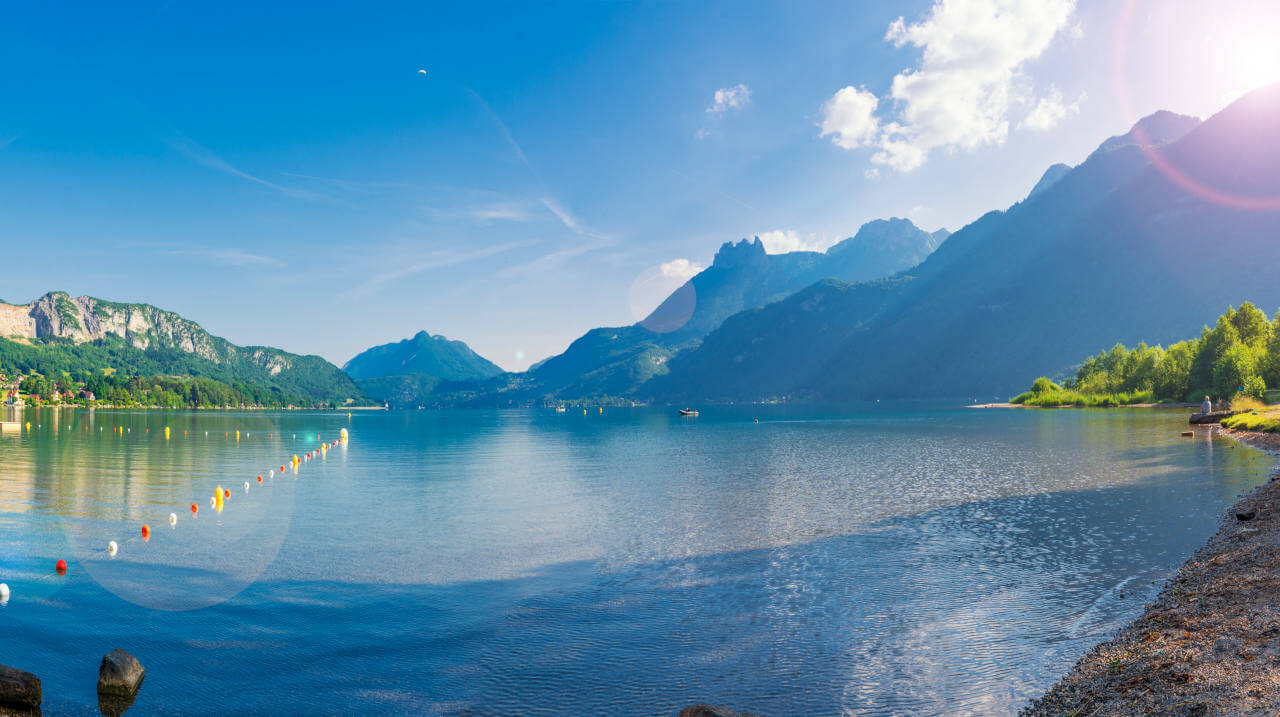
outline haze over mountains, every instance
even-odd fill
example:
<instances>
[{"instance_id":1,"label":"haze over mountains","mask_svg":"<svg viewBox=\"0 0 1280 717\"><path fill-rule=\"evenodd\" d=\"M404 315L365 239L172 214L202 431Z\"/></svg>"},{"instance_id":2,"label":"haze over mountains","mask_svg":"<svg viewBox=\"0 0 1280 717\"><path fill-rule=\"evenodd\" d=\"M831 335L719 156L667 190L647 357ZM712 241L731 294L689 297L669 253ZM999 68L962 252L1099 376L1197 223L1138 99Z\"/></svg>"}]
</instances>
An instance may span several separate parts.
<instances>
[{"instance_id":1,"label":"haze over mountains","mask_svg":"<svg viewBox=\"0 0 1280 717\"><path fill-rule=\"evenodd\" d=\"M1191 336L1227 306L1249 300L1269 309L1280 305L1280 212L1254 206L1280 197L1280 85L1251 93L1203 123L1162 111L1139 122L1130 133L1108 139L1086 161L1004 212L992 212L953 234L929 259L889 283L853 285L827 281L767 308L734 316L696 348L672 360L669 373L643 389L646 398L745 400L786 395L832 400L916 397L1006 397L1036 376L1061 371L1065 364L1118 342L1166 343ZM1196 191L1151 159L1155 158L1212 189L1218 196Z\"/></svg>"},{"instance_id":2,"label":"haze over mountains","mask_svg":"<svg viewBox=\"0 0 1280 717\"><path fill-rule=\"evenodd\" d=\"M1206 121L1162 111L1142 119L1128 132L1107 139L1077 167L1052 166L1021 203L986 215L952 235L918 265L873 282L822 279L771 303L790 288L775 272L801 283L825 270L806 255L770 257L754 241L724 246L712 267L681 288L640 325L592 331L526 375L500 377L467 397L473 404L615 397L674 402L758 400L785 397L826 400L943 397L1008 398L1037 375L1061 372L1067 363L1121 341L1166 343L1191 336L1227 306L1249 300L1268 308L1280 306L1280 284L1273 275L1280 262L1280 212L1255 206L1280 194L1280 93L1276 85L1246 96ZM1196 191L1169 166L1207 186L1213 191ZM731 314L722 307L735 301L744 309Z\"/></svg>"}]
</instances>

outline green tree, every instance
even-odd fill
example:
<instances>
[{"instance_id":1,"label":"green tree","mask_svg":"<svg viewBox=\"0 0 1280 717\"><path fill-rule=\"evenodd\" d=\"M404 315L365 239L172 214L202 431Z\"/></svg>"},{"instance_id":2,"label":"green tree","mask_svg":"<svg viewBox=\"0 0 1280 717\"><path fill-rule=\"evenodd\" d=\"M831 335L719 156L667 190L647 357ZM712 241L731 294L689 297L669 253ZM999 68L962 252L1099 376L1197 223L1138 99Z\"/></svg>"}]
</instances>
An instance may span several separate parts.
<instances>
[{"instance_id":1,"label":"green tree","mask_svg":"<svg viewBox=\"0 0 1280 717\"><path fill-rule=\"evenodd\" d=\"M1257 353L1245 344L1238 342L1229 347L1214 363L1212 373L1212 387L1214 395L1221 399L1228 399L1236 394L1252 379L1258 377L1257 368Z\"/></svg>"},{"instance_id":2,"label":"green tree","mask_svg":"<svg viewBox=\"0 0 1280 717\"><path fill-rule=\"evenodd\" d=\"M1241 345L1238 331L1232 322L1236 312L1229 307L1227 314L1220 316L1214 329L1205 328L1198 343L1198 350L1192 365L1191 382L1194 390L1208 389L1214 387L1215 368L1229 349L1236 345ZM1235 393L1233 387L1231 393Z\"/></svg>"},{"instance_id":3,"label":"green tree","mask_svg":"<svg viewBox=\"0 0 1280 717\"><path fill-rule=\"evenodd\" d=\"M1252 348L1256 348L1266 345L1272 334L1272 327L1265 314L1250 302L1246 302L1241 305L1240 309L1230 316L1230 321L1237 331L1240 341Z\"/></svg>"},{"instance_id":4,"label":"green tree","mask_svg":"<svg viewBox=\"0 0 1280 717\"><path fill-rule=\"evenodd\" d=\"M1156 365L1153 389L1158 399L1179 401L1185 400L1192 389L1191 382L1191 371L1199 343L1193 340L1175 343L1165 351Z\"/></svg>"}]
</instances>

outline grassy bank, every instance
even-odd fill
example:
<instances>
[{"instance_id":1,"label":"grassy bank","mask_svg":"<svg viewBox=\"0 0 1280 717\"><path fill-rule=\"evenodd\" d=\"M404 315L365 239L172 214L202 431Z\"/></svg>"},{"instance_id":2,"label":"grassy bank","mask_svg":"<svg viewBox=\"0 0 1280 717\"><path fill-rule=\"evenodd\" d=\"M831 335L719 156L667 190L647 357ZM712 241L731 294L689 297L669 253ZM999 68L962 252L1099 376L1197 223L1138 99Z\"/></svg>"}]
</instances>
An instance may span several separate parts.
<instances>
[{"instance_id":1,"label":"grassy bank","mask_svg":"<svg viewBox=\"0 0 1280 717\"><path fill-rule=\"evenodd\" d=\"M1108 407L1155 403L1154 393L1150 391L1141 391L1130 393L1087 394L1068 389L1061 389L1042 393L1026 392L1013 398L1010 402L1014 404L1039 407Z\"/></svg>"},{"instance_id":2,"label":"grassy bank","mask_svg":"<svg viewBox=\"0 0 1280 717\"><path fill-rule=\"evenodd\" d=\"M1274 409L1254 411L1233 416L1221 421L1224 427L1233 430L1246 431L1262 433L1280 433L1280 409Z\"/></svg>"},{"instance_id":3,"label":"grassy bank","mask_svg":"<svg viewBox=\"0 0 1280 717\"><path fill-rule=\"evenodd\" d=\"M1155 403L1156 399L1153 391L1149 390L1110 392L1088 392L1070 388L1065 388L1044 377L1036 380L1031 389L1011 399L1010 403L1020 405L1039 407L1105 407Z\"/></svg>"}]
</instances>

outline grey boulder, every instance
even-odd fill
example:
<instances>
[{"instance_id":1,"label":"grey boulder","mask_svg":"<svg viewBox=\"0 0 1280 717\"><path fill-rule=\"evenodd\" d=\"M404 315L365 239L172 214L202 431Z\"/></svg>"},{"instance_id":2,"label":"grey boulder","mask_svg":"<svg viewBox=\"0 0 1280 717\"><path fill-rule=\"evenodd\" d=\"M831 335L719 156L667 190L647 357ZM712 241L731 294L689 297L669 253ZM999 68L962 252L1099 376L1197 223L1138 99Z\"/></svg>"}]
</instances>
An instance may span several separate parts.
<instances>
[{"instance_id":1,"label":"grey boulder","mask_svg":"<svg viewBox=\"0 0 1280 717\"><path fill-rule=\"evenodd\" d=\"M99 672L98 695L123 698L131 697L136 694L145 675L145 671L136 658L126 651L117 648L103 657Z\"/></svg>"}]
</instances>

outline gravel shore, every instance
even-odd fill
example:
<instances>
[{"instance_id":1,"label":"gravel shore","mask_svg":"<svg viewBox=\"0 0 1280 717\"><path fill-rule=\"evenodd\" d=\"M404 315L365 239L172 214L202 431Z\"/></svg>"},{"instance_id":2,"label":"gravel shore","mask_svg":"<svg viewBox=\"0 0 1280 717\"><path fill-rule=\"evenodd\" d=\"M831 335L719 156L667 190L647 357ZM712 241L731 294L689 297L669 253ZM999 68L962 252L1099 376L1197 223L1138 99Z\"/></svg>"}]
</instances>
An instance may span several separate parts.
<instances>
[{"instance_id":1,"label":"gravel shore","mask_svg":"<svg viewBox=\"0 0 1280 717\"><path fill-rule=\"evenodd\" d=\"M1075 717L1117 715L1278 715L1280 704L1280 477L1279 473L1231 506L1218 532L1178 570L1142 616L1082 658L1062 680L1023 710L1023 715L1071 715ZM1222 434L1269 452L1280 452L1280 436L1217 429Z\"/></svg>"}]
</instances>

